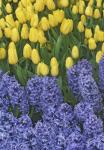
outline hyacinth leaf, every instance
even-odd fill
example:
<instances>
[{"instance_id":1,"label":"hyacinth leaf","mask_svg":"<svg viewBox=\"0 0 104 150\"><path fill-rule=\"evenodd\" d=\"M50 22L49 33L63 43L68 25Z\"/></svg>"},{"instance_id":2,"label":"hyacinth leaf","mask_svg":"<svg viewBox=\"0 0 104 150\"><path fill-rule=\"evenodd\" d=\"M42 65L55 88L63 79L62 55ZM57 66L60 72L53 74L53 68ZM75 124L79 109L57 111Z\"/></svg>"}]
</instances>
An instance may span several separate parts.
<instances>
[{"instance_id":1,"label":"hyacinth leaf","mask_svg":"<svg viewBox=\"0 0 104 150\"><path fill-rule=\"evenodd\" d=\"M3 70L5 72L9 72L10 70L8 62L5 60L0 60L0 70Z\"/></svg>"},{"instance_id":2,"label":"hyacinth leaf","mask_svg":"<svg viewBox=\"0 0 104 150\"><path fill-rule=\"evenodd\" d=\"M18 65L16 65L16 69L15 70L16 72L15 73L17 78L22 85L26 85L27 79L27 70L26 70L22 68Z\"/></svg>"},{"instance_id":3,"label":"hyacinth leaf","mask_svg":"<svg viewBox=\"0 0 104 150\"><path fill-rule=\"evenodd\" d=\"M63 42L62 43L63 39L63 37L64 36L60 35L57 40L54 50L55 55L59 60L59 55L61 47Z\"/></svg>"}]
</instances>

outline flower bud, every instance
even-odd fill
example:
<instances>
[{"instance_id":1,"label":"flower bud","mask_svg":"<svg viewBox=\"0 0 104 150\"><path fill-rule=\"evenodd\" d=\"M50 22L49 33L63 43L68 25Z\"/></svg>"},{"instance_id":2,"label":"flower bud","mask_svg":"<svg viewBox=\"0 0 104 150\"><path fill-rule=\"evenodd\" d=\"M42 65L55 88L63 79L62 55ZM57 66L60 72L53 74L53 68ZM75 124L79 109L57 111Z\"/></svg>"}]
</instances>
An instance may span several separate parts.
<instances>
[{"instance_id":1,"label":"flower bud","mask_svg":"<svg viewBox=\"0 0 104 150\"><path fill-rule=\"evenodd\" d=\"M31 46L28 44L27 44L24 46L23 53L24 58L29 59L31 58L31 54L32 50Z\"/></svg>"},{"instance_id":2,"label":"flower bud","mask_svg":"<svg viewBox=\"0 0 104 150\"><path fill-rule=\"evenodd\" d=\"M57 59L54 57L52 57L50 63L51 68L52 67L55 66L59 67L57 66L59 65Z\"/></svg>"},{"instance_id":3,"label":"flower bud","mask_svg":"<svg viewBox=\"0 0 104 150\"><path fill-rule=\"evenodd\" d=\"M61 27L60 25L60 30L63 34L67 35L66 34L70 33L73 29L73 20L71 19L64 19L62 22Z\"/></svg>"},{"instance_id":4,"label":"flower bud","mask_svg":"<svg viewBox=\"0 0 104 150\"><path fill-rule=\"evenodd\" d=\"M7 27L4 29L4 33L7 38L11 38L11 34L12 32L11 28Z\"/></svg>"},{"instance_id":5,"label":"flower bud","mask_svg":"<svg viewBox=\"0 0 104 150\"><path fill-rule=\"evenodd\" d=\"M88 45L90 50L92 50L96 49L96 45L97 46L94 38L90 38L88 41Z\"/></svg>"},{"instance_id":6,"label":"flower bud","mask_svg":"<svg viewBox=\"0 0 104 150\"><path fill-rule=\"evenodd\" d=\"M37 49L33 49L31 55L31 59L34 64L38 64L40 61L40 57Z\"/></svg>"},{"instance_id":7,"label":"flower bud","mask_svg":"<svg viewBox=\"0 0 104 150\"><path fill-rule=\"evenodd\" d=\"M85 31L85 38L91 38L92 36L92 30L88 28L86 28Z\"/></svg>"},{"instance_id":8,"label":"flower bud","mask_svg":"<svg viewBox=\"0 0 104 150\"><path fill-rule=\"evenodd\" d=\"M27 24L23 24L21 32L21 38L24 39L28 39L29 37L29 32L28 25Z\"/></svg>"},{"instance_id":9,"label":"flower bud","mask_svg":"<svg viewBox=\"0 0 104 150\"><path fill-rule=\"evenodd\" d=\"M55 9L55 4L53 0L47 0L46 3L47 8L50 10L51 10Z\"/></svg>"},{"instance_id":10,"label":"flower bud","mask_svg":"<svg viewBox=\"0 0 104 150\"><path fill-rule=\"evenodd\" d=\"M102 51L98 51L96 55L96 62L99 63L103 56L103 52Z\"/></svg>"},{"instance_id":11,"label":"flower bud","mask_svg":"<svg viewBox=\"0 0 104 150\"><path fill-rule=\"evenodd\" d=\"M8 27L15 27L15 22L12 14L9 15L8 15L5 17L6 21L6 22L8 25Z\"/></svg>"},{"instance_id":12,"label":"flower bud","mask_svg":"<svg viewBox=\"0 0 104 150\"><path fill-rule=\"evenodd\" d=\"M59 69L57 65L56 66L52 66L51 69L51 75L54 76L58 76L59 72Z\"/></svg>"},{"instance_id":13,"label":"flower bud","mask_svg":"<svg viewBox=\"0 0 104 150\"><path fill-rule=\"evenodd\" d=\"M16 19L15 24L16 28L18 29L20 25L19 21L17 20Z\"/></svg>"},{"instance_id":14,"label":"flower bud","mask_svg":"<svg viewBox=\"0 0 104 150\"><path fill-rule=\"evenodd\" d=\"M2 19L1 17L0 22L0 28L3 29L5 28L6 23L3 17Z\"/></svg>"},{"instance_id":15,"label":"flower bud","mask_svg":"<svg viewBox=\"0 0 104 150\"><path fill-rule=\"evenodd\" d=\"M42 43L42 45L46 43L46 41L47 41L43 31L42 30L38 30L38 40L41 45Z\"/></svg>"},{"instance_id":16,"label":"flower bud","mask_svg":"<svg viewBox=\"0 0 104 150\"><path fill-rule=\"evenodd\" d=\"M29 40L32 42L37 42L38 40L38 30L35 28L31 27L30 29L29 36Z\"/></svg>"},{"instance_id":17,"label":"flower bud","mask_svg":"<svg viewBox=\"0 0 104 150\"><path fill-rule=\"evenodd\" d=\"M67 69L71 68L72 67L74 63L72 57L67 57L66 60L65 65Z\"/></svg>"},{"instance_id":18,"label":"flower bud","mask_svg":"<svg viewBox=\"0 0 104 150\"><path fill-rule=\"evenodd\" d=\"M79 32L84 32L84 26L81 20L80 22L79 22L77 27Z\"/></svg>"},{"instance_id":19,"label":"flower bud","mask_svg":"<svg viewBox=\"0 0 104 150\"><path fill-rule=\"evenodd\" d=\"M18 62L18 58L16 49L12 47L11 46L8 50L8 60L9 64L13 65L17 63Z\"/></svg>"},{"instance_id":20,"label":"flower bud","mask_svg":"<svg viewBox=\"0 0 104 150\"><path fill-rule=\"evenodd\" d=\"M63 10L58 10L60 9L53 11L53 14L59 24L60 23L63 21L65 14Z\"/></svg>"},{"instance_id":21,"label":"flower bud","mask_svg":"<svg viewBox=\"0 0 104 150\"><path fill-rule=\"evenodd\" d=\"M92 16L93 14L93 10L91 6L87 6L85 12L86 15L88 16Z\"/></svg>"},{"instance_id":22,"label":"flower bud","mask_svg":"<svg viewBox=\"0 0 104 150\"><path fill-rule=\"evenodd\" d=\"M81 15L81 21L85 26L86 20L86 16L85 15Z\"/></svg>"},{"instance_id":23,"label":"flower bud","mask_svg":"<svg viewBox=\"0 0 104 150\"><path fill-rule=\"evenodd\" d=\"M17 29L18 28L13 28L12 31L11 36L11 40L14 42L18 42L20 39L19 33Z\"/></svg>"},{"instance_id":24,"label":"flower bud","mask_svg":"<svg viewBox=\"0 0 104 150\"><path fill-rule=\"evenodd\" d=\"M79 4L79 14L84 14L85 8L85 6L81 4ZM82 2L82 1L81 0L81 2Z\"/></svg>"},{"instance_id":25,"label":"flower bud","mask_svg":"<svg viewBox=\"0 0 104 150\"><path fill-rule=\"evenodd\" d=\"M78 59L79 57L79 50L77 46L75 46L77 45L73 46L72 51L72 56L74 59Z\"/></svg>"},{"instance_id":26,"label":"flower bud","mask_svg":"<svg viewBox=\"0 0 104 150\"><path fill-rule=\"evenodd\" d=\"M72 9L72 13L75 15L78 14L78 6L77 5L73 5Z\"/></svg>"},{"instance_id":27,"label":"flower bud","mask_svg":"<svg viewBox=\"0 0 104 150\"><path fill-rule=\"evenodd\" d=\"M7 3L5 8L7 13L11 13L12 12L12 8L10 4L11 3Z\"/></svg>"},{"instance_id":28,"label":"flower bud","mask_svg":"<svg viewBox=\"0 0 104 150\"><path fill-rule=\"evenodd\" d=\"M26 18L24 13L22 9L18 7L18 9L17 7L15 14L16 12L16 16L19 22L21 23L25 23L26 22Z\"/></svg>"},{"instance_id":29,"label":"flower bud","mask_svg":"<svg viewBox=\"0 0 104 150\"><path fill-rule=\"evenodd\" d=\"M55 16L51 14L49 14L48 17L50 26L52 27L56 27L58 25L58 21L57 21Z\"/></svg>"},{"instance_id":30,"label":"flower bud","mask_svg":"<svg viewBox=\"0 0 104 150\"><path fill-rule=\"evenodd\" d=\"M69 3L69 1L67 0L60 0L60 6L63 7L68 7Z\"/></svg>"},{"instance_id":31,"label":"flower bud","mask_svg":"<svg viewBox=\"0 0 104 150\"><path fill-rule=\"evenodd\" d=\"M48 19L46 17L42 17L40 22L42 30L47 31L50 27Z\"/></svg>"},{"instance_id":32,"label":"flower bud","mask_svg":"<svg viewBox=\"0 0 104 150\"><path fill-rule=\"evenodd\" d=\"M97 37L97 41L102 42L104 41L104 32L100 30L96 32L96 37L97 35L96 39Z\"/></svg>"},{"instance_id":33,"label":"flower bud","mask_svg":"<svg viewBox=\"0 0 104 150\"><path fill-rule=\"evenodd\" d=\"M94 12L93 18L94 17L96 19L100 18L101 16L99 9L95 9Z\"/></svg>"},{"instance_id":34,"label":"flower bud","mask_svg":"<svg viewBox=\"0 0 104 150\"><path fill-rule=\"evenodd\" d=\"M6 50L4 48L0 48L0 60L3 59L7 58L6 57Z\"/></svg>"},{"instance_id":35,"label":"flower bud","mask_svg":"<svg viewBox=\"0 0 104 150\"><path fill-rule=\"evenodd\" d=\"M40 68L40 74L44 76L47 76L49 73L49 69L47 64L43 63L41 63Z\"/></svg>"},{"instance_id":36,"label":"flower bud","mask_svg":"<svg viewBox=\"0 0 104 150\"><path fill-rule=\"evenodd\" d=\"M37 27L38 26L39 18L38 20L38 16L39 15L35 14L33 15L32 15L30 24L32 28L33 27Z\"/></svg>"},{"instance_id":37,"label":"flower bud","mask_svg":"<svg viewBox=\"0 0 104 150\"><path fill-rule=\"evenodd\" d=\"M44 10L45 5L44 4L44 0L36 0L36 3L34 4L35 10L36 12L40 12Z\"/></svg>"}]
</instances>

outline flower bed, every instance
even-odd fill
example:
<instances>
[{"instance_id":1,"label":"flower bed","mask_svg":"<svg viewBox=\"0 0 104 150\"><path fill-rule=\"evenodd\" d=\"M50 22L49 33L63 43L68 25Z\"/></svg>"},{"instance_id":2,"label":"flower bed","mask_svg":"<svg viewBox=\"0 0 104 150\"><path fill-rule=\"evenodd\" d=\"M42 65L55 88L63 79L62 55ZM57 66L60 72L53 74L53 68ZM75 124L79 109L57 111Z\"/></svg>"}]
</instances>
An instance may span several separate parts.
<instances>
[{"instance_id":1,"label":"flower bed","mask_svg":"<svg viewBox=\"0 0 104 150\"><path fill-rule=\"evenodd\" d=\"M104 150L104 69L104 4L103 0L0 0L0 150L78 150Z\"/></svg>"}]
</instances>

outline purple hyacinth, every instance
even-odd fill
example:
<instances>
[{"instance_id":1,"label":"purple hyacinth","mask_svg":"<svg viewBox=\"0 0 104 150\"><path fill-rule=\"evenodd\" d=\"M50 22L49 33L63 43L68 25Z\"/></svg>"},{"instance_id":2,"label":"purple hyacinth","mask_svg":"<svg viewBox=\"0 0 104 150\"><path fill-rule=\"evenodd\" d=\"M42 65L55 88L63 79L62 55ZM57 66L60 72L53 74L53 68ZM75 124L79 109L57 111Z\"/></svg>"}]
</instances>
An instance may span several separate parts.
<instances>
[{"instance_id":1,"label":"purple hyacinth","mask_svg":"<svg viewBox=\"0 0 104 150\"><path fill-rule=\"evenodd\" d=\"M92 74L92 67L90 63L85 59L82 60L78 62L79 63L73 66L73 67L67 70L68 83L70 88L72 91L74 95L77 99L77 100L81 101L82 99L82 98L79 87L78 82L79 79L78 79L80 72L82 69L83 68L85 68L87 70L88 74Z\"/></svg>"},{"instance_id":2,"label":"purple hyacinth","mask_svg":"<svg viewBox=\"0 0 104 150\"><path fill-rule=\"evenodd\" d=\"M75 106L74 111L76 117L79 121L80 122L84 122L89 116L90 115L94 114L94 113L93 109L89 103L85 102L81 102L79 103Z\"/></svg>"},{"instance_id":3,"label":"purple hyacinth","mask_svg":"<svg viewBox=\"0 0 104 150\"><path fill-rule=\"evenodd\" d=\"M100 150L104 150L104 133L102 133L98 135L91 139L88 139L86 146L87 150L93 150L97 149Z\"/></svg>"},{"instance_id":4,"label":"purple hyacinth","mask_svg":"<svg viewBox=\"0 0 104 150\"><path fill-rule=\"evenodd\" d=\"M102 110L102 98L100 92L96 83L92 76L93 75L88 74L87 70L84 68L83 68L80 73L78 82L80 91L83 98L82 100L88 102L93 108L95 112Z\"/></svg>"},{"instance_id":5,"label":"purple hyacinth","mask_svg":"<svg viewBox=\"0 0 104 150\"><path fill-rule=\"evenodd\" d=\"M65 150L84 150L85 149L85 145L86 139L80 132L76 131L72 133L71 133L67 139L67 145L66 143L67 146Z\"/></svg>"},{"instance_id":6,"label":"purple hyacinth","mask_svg":"<svg viewBox=\"0 0 104 150\"><path fill-rule=\"evenodd\" d=\"M104 56L99 63L99 88L104 99Z\"/></svg>"},{"instance_id":7,"label":"purple hyacinth","mask_svg":"<svg viewBox=\"0 0 104 150\"><path fill-rule=\"evenodd\" d=\"M29 107L27 98L23 96L26 95L25 92L24 87L21 86L18 82L14 76L10 76L6 73L2 75L0 87L0 97L2 101L2 107L7 109L7 107L10 107L11 105L14 109L15 110L18 105L20 111L23 113L27 113L29 110L29 108L27 107ZM4 101L5 99L5 103ZM8 103L8 106L7 105Z\"/></svg>"},{"instance_id":8,"label":"purple hyacinth","mask_svg":"<svg viewBox=\"0 0 104 150\"><path fill-rule=\"evenodd\" d=\"M56 107L63 102L63 97L61 91L58 86L57 81L58 80L54 77L40 77L36 76L34 77L30 80L28 81L27 88L27 92L29 100L31 105L35 106L37 110L40 110L45 112L48 107L51 106Z\"/></svg>"},{"instance_id":9,"label":"purple hyacinth","mask_svg":"<svg viewBox=\"0 0 104 150\"><path fill-rule=\"evenodd\" d=\"M103 132L103 121L99 118L97 118L97 116L93 114L89 116L86 120L83 125L84 134L89 137L92 137Z\"/></svg>"}]
</instances>

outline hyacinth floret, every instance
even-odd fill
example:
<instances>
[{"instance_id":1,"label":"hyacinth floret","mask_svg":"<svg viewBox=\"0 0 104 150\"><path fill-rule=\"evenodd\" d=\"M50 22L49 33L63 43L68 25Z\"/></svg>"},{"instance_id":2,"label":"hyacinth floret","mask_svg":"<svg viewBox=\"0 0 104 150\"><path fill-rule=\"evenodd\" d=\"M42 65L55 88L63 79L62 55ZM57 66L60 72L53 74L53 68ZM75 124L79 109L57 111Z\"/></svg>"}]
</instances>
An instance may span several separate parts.
<instances>
[{"instance_id":1,"label":"hyacinth floret","mask_svg":"<svg viewBox=\"0 0 104 150\"><path fill-rule=\"evenodd\" d=\"M83 98L82 100L88 102L93 108L95 112L96 110L96 112L101 110L102 108L102 99L101 94L97 85L97 84L92 76L93 75L88 74L87 70L84 68L83 68L80 73L78 83L79 83L79 87L81 94Z\"/></svg>"},{"instance_id":2,"label":"hyacinth floret","mask_svg":"<svg viewBox=\"0 0 104 150\"><path fill-rule=\"evenodd\" d=\"M103 121L95 115L93 114L89 116L86 120L83 125L84 134L89 137L92 137L103 132Z\"/></svg>"},{"instance_id":3,"label":"hyacinth floret","mask_svg":"<svg viewBox=\"0 0 104 150\"><path fill-rule=\"evenodd\" d=\"M79 122L84 122L89 116L90 115L94 114L93 108L91 106L88 102L81 102L77 104L74 109L74 113Z\"/></svg>"}]
</instances>

